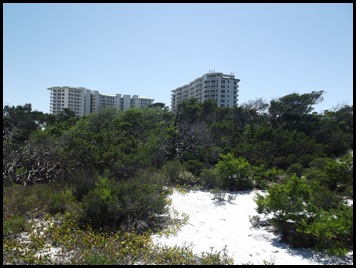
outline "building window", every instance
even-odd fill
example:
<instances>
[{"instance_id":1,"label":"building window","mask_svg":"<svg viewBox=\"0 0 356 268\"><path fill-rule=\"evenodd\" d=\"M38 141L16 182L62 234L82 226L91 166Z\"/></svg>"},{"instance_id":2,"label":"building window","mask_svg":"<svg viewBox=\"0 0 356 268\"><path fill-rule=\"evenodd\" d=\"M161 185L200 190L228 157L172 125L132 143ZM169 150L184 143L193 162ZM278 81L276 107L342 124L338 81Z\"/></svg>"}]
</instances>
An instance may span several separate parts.
<instances>
[{"instance_id":1,"label":"building window","mask_svg":"<svg viewBox=\"0 0 356 268\"><path fill-rule=\"evenodd\" d=\"M221 85L221 88L225 88L225 85Z\"/></svg>"},{"instance_id":2,"label":"building window","mask_svg":"<svg viewBox=\"0 0 356 268\"><path fill-rule=\"evenodd\" d=\"M221 93L225 93L225 90L221 90Z\"/></svg>"},{"instance_id":3,"label":"building window","mask_svg":"<svg viewBox=\"0 0 356 268\"><path fill-rule=\"evenodd\" d=\"M225 80L221 80L221 83L224 84L225 84Z\"/></svg>"}]
</instances>

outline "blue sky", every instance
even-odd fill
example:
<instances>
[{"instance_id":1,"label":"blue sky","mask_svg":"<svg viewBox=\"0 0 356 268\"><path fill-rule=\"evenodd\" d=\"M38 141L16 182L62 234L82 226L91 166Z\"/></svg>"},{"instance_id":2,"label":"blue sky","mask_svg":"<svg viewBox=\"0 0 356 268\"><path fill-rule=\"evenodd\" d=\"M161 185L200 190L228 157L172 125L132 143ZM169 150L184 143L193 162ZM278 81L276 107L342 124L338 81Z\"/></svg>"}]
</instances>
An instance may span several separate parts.
<instances>
[{"instance_id":1,"label":"blue sky","mask_svg":"<svg viewBox=\"0 0 356 268\"><path fill-rule=\"evenodd\" d=\"M126 94L152 98L157 102L162 102L170 106L171 90L186 84L212 70L228 74L233 73L240 81L240 104L260 98L269 101L293 93L301 94L324 89L324 101L315 107L316 112L334 108L340 105L353 105L353 3L327 3L315 4L303 3L268 4L256 3L252 4L234 3L229 4L157 3L110 4L30 3L5 3L3 7L3 105L21 105L31 103L33 109L49 113L49 86L76 86L98 91L103 94Z\"/></svg>"}]
</instances>

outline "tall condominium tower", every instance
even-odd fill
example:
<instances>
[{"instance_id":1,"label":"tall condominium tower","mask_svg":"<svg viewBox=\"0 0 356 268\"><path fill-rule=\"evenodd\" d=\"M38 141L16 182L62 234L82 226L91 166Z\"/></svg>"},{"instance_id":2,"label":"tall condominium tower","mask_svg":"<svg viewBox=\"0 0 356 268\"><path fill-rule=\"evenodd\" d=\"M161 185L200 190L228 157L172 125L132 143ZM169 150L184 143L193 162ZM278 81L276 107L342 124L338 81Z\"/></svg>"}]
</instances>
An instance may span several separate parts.
<instances>
[{"instance_id":1,"label":"tall condominium tower","mask_svg":"<svg viewBox=\"0 0 356 268\"><path fill-rule=\"evenodd\" d=\"M126 110L132 107L142 108L151 105L154 100L150 98L143 98L136 95L123 95L119 94L113 95L104 95L95 90L91 90L81 87L71 87L66 86L62 87L52 87L47 89L50 90L50 114L58 114L63 111L64 107L74 111L77 116L89 115L88 114L97 112L102 109L108 107L115 107L122 110Z\"/></svg>"},{"instance_id":2,"label":"tall condominium tower","mask_svg":"<svg viewBox=\"0 0 356 268\"><path fill-rule=\"evenodd\" d=\"M171 99L171 109L174 110L177 108L178 104L188 99L195 98L201 103L208 99L211 99L216 101L218 107L236 107L238 103L239 90L239 86L238 84L240 80L238 79L232 74L229 75L218 72L209 72L200 77L197 78L190 83L172 90Z\"/></svg>"}]
</instances>

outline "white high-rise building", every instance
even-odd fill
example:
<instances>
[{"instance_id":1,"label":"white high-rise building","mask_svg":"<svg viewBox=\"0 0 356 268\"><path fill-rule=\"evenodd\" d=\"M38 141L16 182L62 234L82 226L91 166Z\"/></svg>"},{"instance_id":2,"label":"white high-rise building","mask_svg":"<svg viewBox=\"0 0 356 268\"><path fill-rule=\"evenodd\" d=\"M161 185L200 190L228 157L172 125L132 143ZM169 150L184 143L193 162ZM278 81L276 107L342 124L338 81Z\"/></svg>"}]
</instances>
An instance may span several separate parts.
<instances>
[{"instance_id":1,"label":"white high-rise building","mask_svg":"<svg viewBox=\"0 0 356 268\"><path fill-rule=\"evenodd\" d=\"M171 109L174 110L177 108L178 104L188 99L195 98L201 103L208 99L211 99L216 101L218 107L237 107L239 94L239 84L240 80L238 79L232 74L229 75L218 72L209 72L200 77L197 78L190 83L172 90L171 99Z\"/></svg>"},{"instance_id":2,"label":"white high-rise building","mask_svg":"<svg viewBox=\"0 0 356 268\"><path fill-rule=\"evenodd\" d=\"M50 114L58 114L62 112L64 108L68 108L76 113L79 117L100 111L102 109L108 107L115 107L121 110L126 110L132 107L142 108L153 104L154 99L146 98L142 98L137 95L129 96L131 95L123 95L119 94L113 95L107 95L101 94L96 90L91 90L81 87L71 87L65 86L61 87L60 86L47 88L50 90Z\"/></svg>"}]
</instances>

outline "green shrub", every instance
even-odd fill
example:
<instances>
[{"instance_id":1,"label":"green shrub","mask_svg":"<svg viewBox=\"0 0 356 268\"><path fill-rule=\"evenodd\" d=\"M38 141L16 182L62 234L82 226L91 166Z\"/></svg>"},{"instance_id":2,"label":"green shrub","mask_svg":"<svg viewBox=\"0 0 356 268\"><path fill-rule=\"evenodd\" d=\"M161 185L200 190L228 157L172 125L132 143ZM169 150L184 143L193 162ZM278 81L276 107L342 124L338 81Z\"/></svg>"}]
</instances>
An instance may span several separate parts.
<instances>
[{"instance_id":1,"label":"green shrub","mask_svg":"<svg viewBox=\"0 0 356 268\"><path fill-rule=\"evenodd\" d=\"M5 219L13 215L20 215L31 218L32 217L36 217L42 215L48 208L51 204L51 195L55 195L61 191L57 185L50 183L41 184L39 183L31 186L16 185L4 187L3 192L3 215ZM61 200L65 200L67 204L66 197ZM52 200L53 202L56 198L55 196ZM57 203L58 207L60 205L58 201Z\"/></svg>"},{"instance_id":2,"label":"green shrub","mask_svg":"<svg viewBox=\"0 0 356 268\"><path fill-rule=\"evenodd\" d=\"M235 158L230 152L226 155L222 155L220 161L215 165L222 179L222 188L233 191L238 190L248 190L253 188L253 180L251 177L251 170L252 172L251 166L247 160L243 157Z\"/></svg>"},{"instance_id":3,"label":"green shrub","mask_svg":"<svg viewBox=\"0 0 356 268\"><path fill-rule=\"evenodd\" d=\"M316 214L312 221L302 220L298 226L297 231L302 234L312 236L314 243L313 247L319 250L323 250L325 249L330 253L337 255L343 255L353 248L353 207L341 205L336 209L332 209L327 211L321 210Z\"/></svg>"},{"instance_id":4,"label":"green shrub","mask_svg":"<svg viewBox=\"0 0 356 268\"><path fill-rule=\"evenodd\" d=\"M298 163L290 165L286 171L287 174L292 175L293 173L295 174L299 177L301 177L303 174L304 169L303 165L302 165Z\"/></svg>"},{"instance_id":5,"label":"green shrub","mask_svg":"<svg viewBox=\"0 0 356 268\"><path fill-rule=\"evenodd\" d=\"M114 228L124 225L127 227L137 227L143 230L148 227L150 222L154 220L154 215L164 213L168 191L163 190L164 182L164 178L158 173L151 173L146 171L138 172L136 176L125 181L120 181L110 180L105 177L101 177L95 185L94 189L84 196L82 204L83 212L81 219L81 223L89 223L93 228L110 227Z\"/></svg>"},{"instance_id":6,"label":"green shrub","mask_svg":"<svg viewBox=\"0 0 356 268\"><path fill-rule=\"evenodd\" d=\"M192 249L187 246L182 247L178 246L169 247L164 245L162 248L157 248L157 251L155 255L154 261L156 264L163 265L161 264L168 265L184 265L195 264L194 255Z\"/></svg>"},{"instance_id":7,"label":"green shrub","mask_svg":"<svg viewBox=\"0 0 356 268\"><path fill-rule=\"evenodd\" d=\"M180 171L184 170L184 167L179 160L170 160L172 161L167 161L165 165L162 168L163 173L167 180L169 182L173 183L174 186L176 184L178 180L178 176Z\"/></svg>"},{"instance_id":8,"label":"green shrub","mask_svg":"<svg viewBox=\"0 0 356 268\"><path fill-rule=\"evenodd\" d=\"M84 222L90 225L94 228L107 227L111 225L115 226L116 223L120 216L120 209L118 201L118 197L113 190L114 182L109 180L105 177L101 177L95 185L94 189L84 196L82 202L83 214L81 218L81 222Z\"/></svg>"},{"instance_id":9,"label":"green shrub","mask_svg":"<svg viewBox=\"0 0 356 268\"><path fill-rule=\"evenodd\" d=\"M73 193L77 200L82 201L82 199L89 191L93 189L98 178L98 175L94 172L90 170L80 169L79 169L68 175L68 179L69 183L73 186Z\"/></svg>"},{"instance_id":10,"label":"green shrub","mask_svg":"<svg viewBox=\"0 0 356 268\"><path fill-rule=\"evenodd\" d=\"M310 162L310 168L306 169L303 174L305 176L309 179L317 180L320 184L328 186L330 190L335 191L345 190L346 187L352 185L353 181L353 173L351 168L352 164L349 159L349 157L340 158L344 161L343 162L330 158L317 158Z\"/></svg>"},{"instance_id":11,"label":"green shrub","mask_svg":"<svg viewBox=\"0 0 356 268\"><path fill-rule=\"evenodd\" d=\"M353 246L353 209L343 204L341 199L325 185L320 186L318 181L310 181L300 178L294 174L283 184L276 184L268 188L268 196L257 195L256 200L258 213L273 213L272 224L281 234L283 240L291 246L296 247L311 247L320 250L325 249L334 254L344 254Z\"/></svg>"},{"instance_id":12,"label":"green shrub","mask_svg":"<svg viewBox=\"0 0 356 268\"><path fill-rule=\"evenodd\" d=\"M202 252L202 255L201 260L199 264L204 265L233 265L233 258L232 258L228 256L226 246L225 247L222 251L217 251L213 252L213 248L211 246L210 251L211 252Z\"/></svg>"},{"instance_id":13,"label":"green shrub","mask_svg":"<svg viewBox=\"0 0 356 268\"><path fill-rule=\"evenodd\" d=\"M353 200L353 186L351 186L353 185L349 186L345 189L344 194L346 197L351 197Z\"/></svg>"},{"instance_id":14,"label":"green shrub","mask_svg":"<svg viewBox=\"0 0 356 268\"><path fill-rule=\"evenodd\" d=\"M204 165L203 163L198 161L199 160L188 160L185 164L187 171L191 172L195 177L199 177L200 174L204 167Z\"/></svg>"},{"instance_id":15,"label":"green shrub","mask_svg":"<svg viewBox=\"0 0 356 268\"><path fill-rule=\"evenodd\" d=\"M285 176L283 170L275 168L275 167L268 169L262 164L258 166L252 166L252 176L254 180L255 186L255 187L263 189L268 189L273 183L277 182L281 182Z\"/></svg>"},{"instance_id":16,"label":"green shrub","mask_svg":"<svg viewBox=\"0 0 356 268\"><path fill-rule=\"evenodd\" d=\"M70 189L66 189L68 190L64 190L52 193L49 197L48 204L48 212L52 214L63 213L71 208L72 204L74 205L75 199Z\"/></svg>"},{"instance_id":17,"label":"green shrub","mask_svg":"<svg viewBox=\"0 0 356 268\"><path fill-rule=\"evenodd\" d=\"M199 184L199 179L192 174L191 172L184 170L183 170L178 173L177 184L182 186L187 187L193 186Z\"/></svg>"},{"instance_id":18,"label":"green shrub","mask_svg":"<svg viewBox=\"0 0 356 268\"><path fill-rule=\"evenodd\" d=\"M84 264L87 265L115 265L119 264L117 260L113 258L106 255L101 255L97 253L93 253L89 255L84 257Z\"/></svg>"},{"instance_id":19,"label":"green shrub","mask_svg":"<svg viewBox=\"0 0 356 268\"><path fill-rule=\"evenodd\" d=\"M202 185L210 189L219 188L223 187L222 186L222 180L220 175L217 169L213 168L204 168L201 173L200 178Z\"/></svg>"},{"instance_id":20,"label":"green shrub","mask_svg":"<svg viewBox=\"0 0 356 268\"><path fill-rule=\"evenodd\" d=\"M342 198L334 192L329 189L326 185L321 185L316 181L310 182L313 186L313 190L312 199L311 201L314 207L315 205L316 209L322 209L327 210L338 207L339 204L342 200Z\"/></svg>"},{"instance_id":21,"label":"green shrub","mask_svg":"<svg viewBox=\"0 0 356 268\"><path fill-rule=\"evenodd\" d=\"M15 217L11 217L5 220L3 220L3 233L5 236L19 233L25 230L26 222L26 221L23 216L13 216Z\"/></svg>"}]
</instances>

